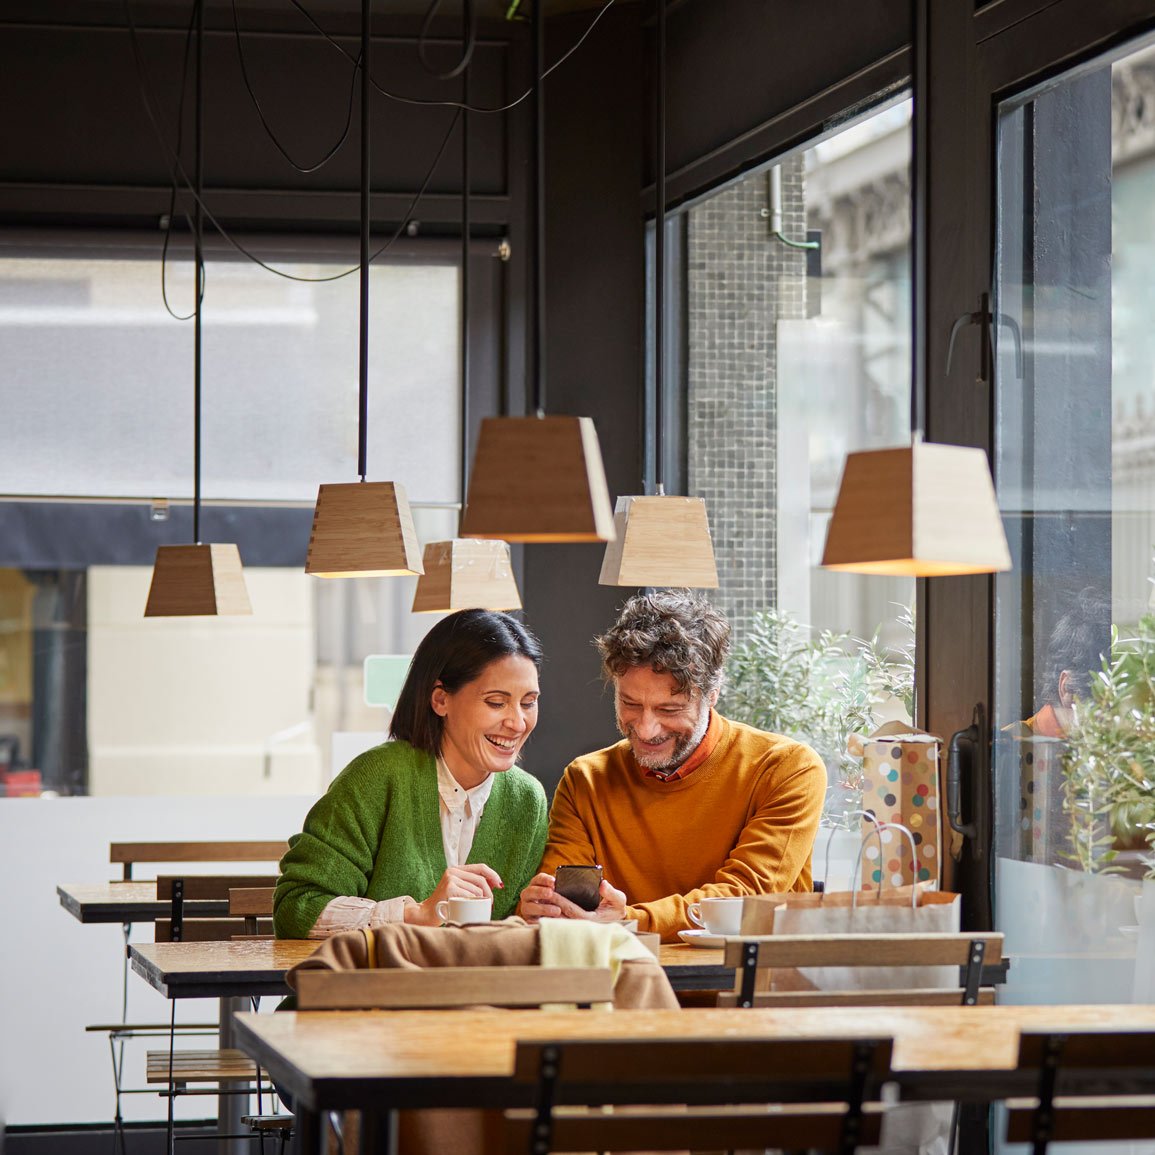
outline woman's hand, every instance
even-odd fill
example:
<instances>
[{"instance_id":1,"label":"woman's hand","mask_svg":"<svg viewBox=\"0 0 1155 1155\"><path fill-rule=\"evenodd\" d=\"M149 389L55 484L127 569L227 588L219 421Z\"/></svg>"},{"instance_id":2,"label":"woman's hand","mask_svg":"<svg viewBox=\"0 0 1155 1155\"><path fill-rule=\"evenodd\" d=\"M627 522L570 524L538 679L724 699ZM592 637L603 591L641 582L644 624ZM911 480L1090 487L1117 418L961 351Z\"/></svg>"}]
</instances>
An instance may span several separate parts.
<instances>
[{"instance_id":1,"label":"woman's hand","mask_svg":"<svg viewBox=\"0 0 1155 1155\"><path fill-rule=\"evenodd\" d=\"M434 891L427 899L406 908L404 922L417 925L440 925L442 921L436 913L437 903L450 898L487 898L492 900L494 889L503 889L504 885L498 873L486 864L470 864L447 868Z\"/></svg>"},{"instance_id":2,"label":"woman's hand","mask_svg":"<svg viewBox=\"0 0 1155 1155\"><path fill-rule=\"evenodd\" d=\"M530 882L521 893L517 914L530 923L536 923L541 917L561 917L563 912L559 904L566 901L556 894L554 876L547 873L538 873Z\"/></svg>"}]
</instances>

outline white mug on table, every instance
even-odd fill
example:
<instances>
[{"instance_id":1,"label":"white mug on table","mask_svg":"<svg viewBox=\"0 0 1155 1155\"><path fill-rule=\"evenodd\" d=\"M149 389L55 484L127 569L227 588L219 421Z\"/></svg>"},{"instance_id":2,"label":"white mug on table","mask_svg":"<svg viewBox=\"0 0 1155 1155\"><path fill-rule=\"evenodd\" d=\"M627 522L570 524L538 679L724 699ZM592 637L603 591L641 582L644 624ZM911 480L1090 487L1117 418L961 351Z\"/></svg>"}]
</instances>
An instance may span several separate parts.
<instances>
[{"instance_id":1,"label":"white mug on table","mask_svg":"<svg viewBox=\"0 0 1155 1155\"><path fill-rule=\"evenodd\" d=\"M691 921L713 935L735 935L740 934L743 904L743 896L732 897L707 897L698 902L689 904L687 912Z\"/></svg>"},{"instance_id":2,"label":"white mug on table","mask_svg":"<svg viewBox=\"0 0 1155 1155\"><path fill-rule=\"evenodd\" d=\"M454 897L436 903L436 915L443 922L465 924L490 922L492 910L492 899L483 897Z\"/></svg>"}]
</instances>

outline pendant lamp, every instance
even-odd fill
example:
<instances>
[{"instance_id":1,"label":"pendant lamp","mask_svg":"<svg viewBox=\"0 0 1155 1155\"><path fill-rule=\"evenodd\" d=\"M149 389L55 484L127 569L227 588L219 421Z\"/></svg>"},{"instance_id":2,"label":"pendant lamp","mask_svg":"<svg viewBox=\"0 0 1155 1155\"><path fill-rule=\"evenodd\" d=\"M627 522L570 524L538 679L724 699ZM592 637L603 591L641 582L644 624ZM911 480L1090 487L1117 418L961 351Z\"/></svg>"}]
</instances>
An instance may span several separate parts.
<instances>
[{"instance_id":1,"label":"pendant lamp","mask_svg":"<svg viewBox=\"0 0 1155 1155\"><path fill-rule=\"evenodd\" d=\"M487 418L482 422L461 530L464 537L526 542L580 542L613 540L614 526L600 448L592 418L545 415L544 301L544 91L542 81L545 28L543 5L539 0L533 6L533 132L530 146L533 193L531 197L533 250L530 265L531 362L534 416Z\"/></svg>"},{"instance_id":2,"label":"pendant lamp","mask_svg":"<svg viewBox=\"0 0 1155 1155\"><path fill-rule=\"evenodd\" d=\"M368 413L370 213L370 0L362 0L361 42L360 269L358 459L359 482L320 485L304 571L319 577L367 577L418 574L423 572L413 518L404 488L395 482L366 482Z\"/></svg>"},{"instance_id":3,"label":"pendant lamp","mask_svg":"<svg viewBox=\"0 0 1155 1155\"><path fill-rule=\"evenodd\" d=\"M663 358L666 192L665 90L666 86L666 1L658 0L655 64L656 157L655 174L654 404L656 496L619 496L614 515L616 538L606 548L598 584L618 586L715 588L719 585L704 499L664 494L662 452Z\"/></svg>"},{"instance_id":4,"label":"pendant lamp","mask_svg":"<svg viewBox=\"0 0 1155 1155\"><path fill-rule=\"evenodd\" d=\"M929 577L997 572L1011 569L1010 556L986 453L978 448L924 442L921 409L925 396L926 268L926 190L929 111L926 105L928 48L926 0L912 0L912 164L912 359L911 382L912 442L909 447L849 453L828 531L822 562L824 568L862 573Z\"/></svg>"},{"instance_id":5,"label":"pendant lamp","mask_svg":"<svg viewBox=\"0 0 1155 1155\"><path fill-rule=\"evenodd\" d=\"M468 608L499 610L520 609L521 601L513 573L508 544L502 540L455 539L426 544L423 557L424 573L418 580L411 612L451 612ZM469 352L470 177L469 158L469 68L467 59L463 66L462 129L462 239L460 283L461 457L463 500L468 488L470 359ZM467 36L469 15L467 5L464 10Z\"/></svg>"},{"instance_id":6,"label":"pendant lamp","mask_svg":"<svg viewBox=\"0 0 1155 1155\"><path fill-rule=\"evenodd\" d=\"M202 544L200 538L201 478L201 411L203 264L203 81L204 0L197 0L196 14L195 113L195 200L193 222L194 260L194 462L193 537L192 545L161 546L157 549L145 616L203 616L252 614L238 549L235 544Z\"/></svg>"}]
</instances>

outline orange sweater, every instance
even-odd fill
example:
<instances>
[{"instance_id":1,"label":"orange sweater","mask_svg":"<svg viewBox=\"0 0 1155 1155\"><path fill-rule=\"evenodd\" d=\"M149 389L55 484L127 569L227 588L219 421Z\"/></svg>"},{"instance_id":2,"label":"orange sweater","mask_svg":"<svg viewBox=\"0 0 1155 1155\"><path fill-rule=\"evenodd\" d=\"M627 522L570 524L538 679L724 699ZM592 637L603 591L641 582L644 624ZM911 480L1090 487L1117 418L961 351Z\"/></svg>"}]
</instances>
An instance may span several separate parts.
<instances>
[{"instance_id":1,"label":"orange sweater","mask_svg":"<svg viewBox=\"0 0 1155 1155\"><path fill-rule=\"evenodd\" d=\"M659 931L664 942L676 940L678 931L692 926L685 908L702 897L811 890L811 855L826 787L826 772L820 757L806 745L719 717L722 730L714 751L688 778L667 782L646 778L634 759L627 740L576 760L566 768L551 807L549 833L542 869L551 873L560 864L601 863L611 885L624 891L640 930Z\"/></svg>"}]
</instances>

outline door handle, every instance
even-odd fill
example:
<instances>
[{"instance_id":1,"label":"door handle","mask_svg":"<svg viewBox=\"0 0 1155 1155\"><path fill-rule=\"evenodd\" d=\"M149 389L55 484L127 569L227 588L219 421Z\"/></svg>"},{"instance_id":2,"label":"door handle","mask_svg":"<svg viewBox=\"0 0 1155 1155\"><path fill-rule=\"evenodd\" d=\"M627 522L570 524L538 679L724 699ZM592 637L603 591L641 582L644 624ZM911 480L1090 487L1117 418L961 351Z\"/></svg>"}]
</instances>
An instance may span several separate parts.
<instances>
[{"instance_id":1,"label":"door handle","mask_svg":"<svg viewBox=\"0 0 1155 1155\"><path fill-rule=\"evenodd\" d=\"M978 777L976 768L983 731L983 711L980 703L975 708L972 722L969 726L954 733L949 740L947 760L947 812L951 829L973 840L978 836L976 817L982 810L977 797ZM964 757L968 765L971 800L970 812L972 820L964 823L962 809L963 779L963 767Z\"/></svg>"}]
</instances>

